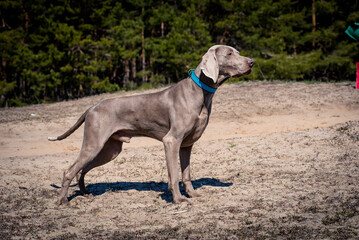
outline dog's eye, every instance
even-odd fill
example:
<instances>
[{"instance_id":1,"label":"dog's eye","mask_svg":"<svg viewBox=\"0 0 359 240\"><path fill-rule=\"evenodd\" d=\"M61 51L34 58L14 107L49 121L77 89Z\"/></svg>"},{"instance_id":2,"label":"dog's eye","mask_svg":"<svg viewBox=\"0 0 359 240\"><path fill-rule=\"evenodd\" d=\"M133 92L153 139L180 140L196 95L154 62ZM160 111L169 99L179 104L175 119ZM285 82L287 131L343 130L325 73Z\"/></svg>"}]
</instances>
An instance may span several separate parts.
<instances>
[{"instance_id":1,"label":"dog's eye","mask_svg":"<svg viewBox=\"0 0 359 240\"><path fill-rule=\"evenodd\" d=\"M229 51L228 55L232 55L234 53L230 52Z\"/></svg>"}]
</instances>

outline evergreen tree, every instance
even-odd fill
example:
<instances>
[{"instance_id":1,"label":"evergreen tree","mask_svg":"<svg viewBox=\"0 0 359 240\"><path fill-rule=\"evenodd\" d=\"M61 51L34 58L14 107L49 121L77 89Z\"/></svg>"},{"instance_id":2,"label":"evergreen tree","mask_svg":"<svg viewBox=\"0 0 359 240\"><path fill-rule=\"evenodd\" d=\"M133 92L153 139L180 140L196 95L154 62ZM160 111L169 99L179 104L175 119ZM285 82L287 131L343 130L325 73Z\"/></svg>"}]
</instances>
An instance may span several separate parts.
<instances>
[{"instance_id":1,"label":"evergreen tree","mask_svg":"<svg viewBox=\"0 0 359 240\"><path fill-rule=\"evenodd\" d=\"M348 25L358 21L359 17L358 1L313 0L309 1L283 0L234 1L230 0L194 0L176 1L150 0L123 1L107 0L103 1L89 0L72 1L68 0L47 1L43 0L24 1L0 0L0 14L1 18L0 41L1 64L0 69L0 106L9 106L56 101L122 89L132 89L142 85L147 87L175 82L187 76L188 70L196 66L204 52L213 44L228 44L240 50L242 54L255 58L256 64L252 74L243 79L284 80L319 80L323 81L349 79L354 78L355 68L354 61L359 52L359 43L353 41L346 36L344 31Z\"/></svg>"}]
</instances>

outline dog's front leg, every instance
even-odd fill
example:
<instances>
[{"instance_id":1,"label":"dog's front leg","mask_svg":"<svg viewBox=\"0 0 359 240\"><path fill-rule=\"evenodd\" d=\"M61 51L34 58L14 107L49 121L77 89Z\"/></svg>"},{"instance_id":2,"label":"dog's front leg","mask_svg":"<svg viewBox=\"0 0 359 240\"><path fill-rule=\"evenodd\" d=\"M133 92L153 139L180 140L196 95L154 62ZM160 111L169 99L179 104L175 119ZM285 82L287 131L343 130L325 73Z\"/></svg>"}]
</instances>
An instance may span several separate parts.
<instances>
[{"instance_id":1,"label":"dog's front leg","mask_svg":"<svg viewBox=\"0 0 359 240\"><path fill-rule=\"evenodd\" d=\"M194 189L191 181L190 168L190 157L193 144L192 146L180 148L180 159L182 174L182 182L185 187L186 191L186 192L191 198L200 196Z\"/></svg>"},{"instance_id":2,"label":"dog's front leg","mask_svg":"<svg viewBox=\"0 0 359 240\"><path fill-rule=\"evenodd\" d=\"M162 140L164 144L166 159L168 174L169 178L168 185L168 189L172 192L173 198L174 203L178 203L182 202L187 201L189 200L181 194L179 188L179 172L178 165L179 151L181 143L182 142L178 139L170 135L166 135Z\"/></svg>"}]
</instances>

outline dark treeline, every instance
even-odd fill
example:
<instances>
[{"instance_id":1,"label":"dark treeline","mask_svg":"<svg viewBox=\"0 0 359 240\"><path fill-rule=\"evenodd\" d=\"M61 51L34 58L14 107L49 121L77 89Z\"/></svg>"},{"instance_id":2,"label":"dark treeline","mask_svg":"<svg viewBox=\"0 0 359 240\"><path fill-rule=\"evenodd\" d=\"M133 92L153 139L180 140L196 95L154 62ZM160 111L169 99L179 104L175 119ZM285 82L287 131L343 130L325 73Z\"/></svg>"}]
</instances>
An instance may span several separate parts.
<instances>
[{"instance_id":1,"label":"dark treeline","mask_svg":"<svg viewBox=\"0 0 359 240\"><path fill-rule=\"evenodd\" d=\"M331 0L255 0L188 0L184 1L142 0L129 0L125 1L113 0L2 0L0 4L1 27L0 38L1 65L0 72L0 106L11 106L69 99L98 93L116 91L120 89L133 89L139 86L148 87L175 82L187 76L188 70L195 67L209 47L214 44L228 44L240 50L242 54L256 59L256 66L252 74L243 79L270 80L308 80L333 81L354 78L355 70L354 59L359 53L359 45L343 33L348 25L359 20L359 11L358 0L335 1Z\"/></svg>"}]
</instances>

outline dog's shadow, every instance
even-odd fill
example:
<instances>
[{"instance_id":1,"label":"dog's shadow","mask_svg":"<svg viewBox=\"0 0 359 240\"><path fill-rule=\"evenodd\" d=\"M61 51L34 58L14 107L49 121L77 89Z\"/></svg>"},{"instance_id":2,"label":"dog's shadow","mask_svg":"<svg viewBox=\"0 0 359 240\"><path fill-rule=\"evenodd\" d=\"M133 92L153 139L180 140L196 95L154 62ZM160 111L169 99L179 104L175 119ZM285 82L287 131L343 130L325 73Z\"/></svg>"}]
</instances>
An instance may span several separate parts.
<instances>
[{"instance_id":1,"label":"dog's shadow","mask_svg":"<svg viewBox=\"0 0 359 240\"><path fill-rule=\"evenodd\" d=\"M156 182L150 181L152 182L123 182L101 183L90 184L85 188L94 196L98 196L103 194L109 191L113 192L120 191L136 190L139 191L150 191L161 192L161 198L167 202L172 202L172 195L168 188L168 184L162 181L160 182ZM195 190L203 186L224 187L228 187L234 184L232 183L226 183L214 178L202 178L197 180L191 181ZM70 201L75 198L82 195L81 191L77 191L67 199ZM180 183L180 190L183 195L186 195L185 190ZM70 187L74 187L78 185L75 184ZM57 186L53 185L51 186L58 188Z\"/></svg>"}]
</instances>

